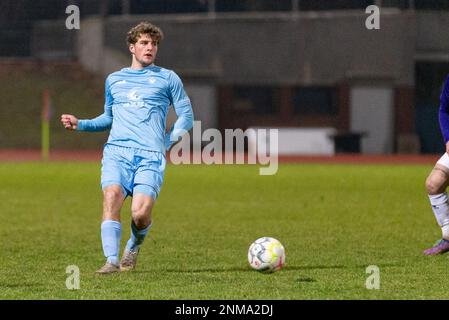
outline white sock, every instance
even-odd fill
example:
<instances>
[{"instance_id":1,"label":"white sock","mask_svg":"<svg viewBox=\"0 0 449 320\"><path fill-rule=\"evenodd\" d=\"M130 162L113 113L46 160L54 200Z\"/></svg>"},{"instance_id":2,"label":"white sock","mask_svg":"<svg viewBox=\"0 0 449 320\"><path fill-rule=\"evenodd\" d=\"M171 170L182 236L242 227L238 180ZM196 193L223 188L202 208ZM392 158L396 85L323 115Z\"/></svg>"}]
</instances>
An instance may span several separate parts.
<instances>
[{"instance_id":1,"label":"white sock","mask_svg":"<svg viewBox=\"0 0 449 320\"><path fill-rule=\"evenodd\" d=\"M438 223L442 229L442 238L448 240L449 240L449 210L448 195L445 191L444 193L435 195L429 195L430 202L435 216Z\"/></svg>"}]
</instances>

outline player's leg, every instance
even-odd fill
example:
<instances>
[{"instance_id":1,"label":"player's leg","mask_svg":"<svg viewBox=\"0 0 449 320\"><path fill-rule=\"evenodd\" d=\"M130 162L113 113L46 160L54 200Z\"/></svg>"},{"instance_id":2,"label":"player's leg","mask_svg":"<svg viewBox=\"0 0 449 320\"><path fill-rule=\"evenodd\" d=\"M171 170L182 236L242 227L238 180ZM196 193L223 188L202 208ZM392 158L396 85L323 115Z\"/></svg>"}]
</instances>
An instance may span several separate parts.
<instances>
[{"instance_id":1,"label":"player's leg","mask_svg":"<svg viewBox=\"0 0 449 320\"><path fill-rule=\"evenodd\" d=\"M449 251L449 206L448 195L446 191L449 184L449 157L446 152L437 163L429 175L426 180L426 187L433 212L438 223L442 230L442 239L435 244L435 246L424 251L424 255L431 255L440 254Z\"/></svg>"},{"instance_id":2,"label":"player's leg","mask_svg":"<svg viewBox=\"0 0 449 320\"><path fill-rule=\"evenodd\" d=\"M101 182L103 193L103 220L101 226L101 235L103 250L106 260L106 265L96 272L101 273L110 273L119 271L119 255L121 236L120 211L124 201L129 192L131 177L133 174L131 166L128 161L129 157L125 148L106 145L102 165L102 171Z\"/></svg>"},{"instance_id":3,"label":"player's leg","mask_svg":"<svg viewBox=\"0 0 449 320\"><path fill-rule=\"evenodd\" d=\"M153 197L142 193L138 193L133 196L131 211L132 211L131 236L127 244L127 249L131 250L136 251L142 243L151 226L152 220L152 210L154 203Z\"/></svg>"},{"instance_id":4,"label":"player's leg","mask_svg":"<svg viewBox=\"0 0 449 320\"><path fill-rule=\"evenodd\" d=\"M119 254L121 235L120 210L125 199L125 196L120 185L109 185L103 189L103 220L101 226L101 236L103 248L103 251L108 263L118 266L119 264Z\"/></svg>"},{"instance_id":5,"label":"player's leg","mask_svg":"<svg viewBox=\"0 0 449 320\"><path fill-rule=\"evenodd\" d=\"M138 164L138 168L135 175L133 192L132 209L131 236L127 243L120 265L121 270L131 270L135 268L139 249L151 227L152 221L152 210L161 188L163 181L163 176L165 168L165 159L164 155L156 152L148 152L140 151Z\"/></svg>"},{"instance_id":6,"label":"player's leg","mask_svg":"<svg viewBox=\"0 0 449 320\"><path fill-rule=\"evenodd\" d=\"M151 227L152 221L152 211L154 203L154 198L148 194L140 193L135 193L133 197L131 209L132 213L131 226L131 233L130 238L127 242L120 264L120 269L123 271L131 270L135 268L140 247L148 233Z\"/></svg>"}]
</instances>

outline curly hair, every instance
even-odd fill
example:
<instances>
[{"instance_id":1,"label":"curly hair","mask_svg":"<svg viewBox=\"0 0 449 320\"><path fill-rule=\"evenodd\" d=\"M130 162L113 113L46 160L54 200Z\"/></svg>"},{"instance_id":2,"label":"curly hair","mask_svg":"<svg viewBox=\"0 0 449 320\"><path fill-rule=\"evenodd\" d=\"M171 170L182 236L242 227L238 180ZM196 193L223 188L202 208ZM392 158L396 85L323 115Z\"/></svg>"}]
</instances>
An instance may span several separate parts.
<instances>
[{"instance_id":1,"label":"curly hair","mask_svg":"<svg viewBox=\"0 0 449 320\"><path fill-rule=\"evenodd\" d=\"M148 34L152 39L158 43L163 39L163 35L162 30L158 27L154 25L149 22L144 21L135 26L128 31L126 40L128 46L136 43L139 37L143 34Z\"/></svg>"}]
</instances>

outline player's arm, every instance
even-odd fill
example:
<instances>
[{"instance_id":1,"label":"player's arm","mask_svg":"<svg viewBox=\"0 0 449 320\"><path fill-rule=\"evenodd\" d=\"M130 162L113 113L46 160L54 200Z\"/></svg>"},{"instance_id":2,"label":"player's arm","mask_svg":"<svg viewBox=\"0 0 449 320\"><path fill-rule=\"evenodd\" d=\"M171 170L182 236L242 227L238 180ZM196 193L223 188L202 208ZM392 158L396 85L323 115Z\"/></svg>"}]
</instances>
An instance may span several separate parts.
<instances>
[{"instance_id":1,"label":"player's arm","mask_svg":"<svg viewBox=\"0 0 449 320\"><path fill-rule=\"evenodd\" d=\"M169 93L173 107L177 116L177 119L170 129L165 138L165 142L166 150L169 150L171 146L179 140L183 134L190 130L193 126L194 117L193 112L192 106L189 98L186 94L183 87L182 83L179 77L173 72L171 74Z\"/></svg>"},{"instance_id":2,"label":"player's arm","mask_svg":"<svg viewBox=\"0 0 449 320\"><path fill-rule=\"evenodd\" d=\"M446 146L446 152L449 153L449 77L445 80L444 86L440 98L439 119L440 127Z\"/></svg>"},{"instance_id":3,"label":"player's arm","mask_svg":"<svg viewBox=\"0 0 449 320\"><path fill-rule=\"evenodd\" d=\"M61 117L61 121L65 128L70 130L87 131L103 131L108 129L111 127L113 118L112 113L112 108L113 100L108 83L108 80L106 80L105 89L105 100L104 113L93 119L84 119L80 120L76 117L74 115L64 114Z\"/></svg>"}]
</instances>

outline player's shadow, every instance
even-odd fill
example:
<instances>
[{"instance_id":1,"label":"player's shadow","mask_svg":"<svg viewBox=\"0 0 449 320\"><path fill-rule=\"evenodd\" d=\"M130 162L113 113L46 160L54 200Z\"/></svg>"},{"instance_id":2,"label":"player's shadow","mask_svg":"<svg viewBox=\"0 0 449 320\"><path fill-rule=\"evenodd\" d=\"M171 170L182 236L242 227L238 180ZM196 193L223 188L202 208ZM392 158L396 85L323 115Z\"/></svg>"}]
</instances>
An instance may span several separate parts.
<instances>
[{"instance_id":1,"label":"player's shadow","mask_svg":"<svg viewBox=\"0 0 449 320\"><path fill-rule=\"evenodd\" d=\"M23 288L31 288L40 287L44 284L40 283L0 283L0 290L6 288L10 289Z\"/></svg>"},{"instance_id":2,"label":"player's shadow","mask_svg":"<svg viewBox=\"0 0 449 320\"><path fill-rule=\"evenodd\" d=\"M178 269L174 268L172 269L166 269L162 270L165 272L174 273L217 273L236 272L240 272L255 271L249 267L230 267L228 268L186 268ZM143 270L134 272L141 272L143 273L148 272L152 272L152 270Z\"/></svg>"},{"instance_id":3,"label":"player's shadow","mask_svg":"<svg viewBox=\"0 0 449 320\"><path fill-rule=\"evenodd\" d=\"M239 267L217 268L198 268L176 269L169 269L163 270L167 272L178 273L217 273L240 272L254 272L254 269L248 266L249 267ZM300 266L285 266L282 271L284 272L301 270L312 269L322 269L326 268L333 269L342 267L340 266L320 266L316 267Z\"/></svg>"},{"instance_id":4,"label":"player's shadow","mask_svg":"<svg viewBox=\"0 0 449 320\"><path fill-rule=\"evenodd\" d=\"M253 272L255 271L248 266L240 267L232 266L234 267L220 268L176 268L164 269L163 272L176 273L221 273L244 272ZM307 265L303 266L297 265L288 265L283 268L282 272L301 271L311 270L330 269L365 269L369 265ZM393 264L380 264L376 266L380 268L385 267L394 267L399 265ZM145 273L154 272L154 270L137 270L133 272L140 273Z\"/></svg>"},{"instance_id":5,"label":"player's shadow","mask_svg":"<svg viewBox=\"0 0 449 320\"><path fill-rule=\"evenodd\" d=\"M331 269L365 269L370 265L368 264L359 264L357 265L316 265L294 266L289 266L289 265L284 268L286 270L296 270L294 271L303 270L310 270ZM387 267L394 267L401 266L398 264L377 264L376 266L380 268Z\"/></svg>"}]
</instances>

